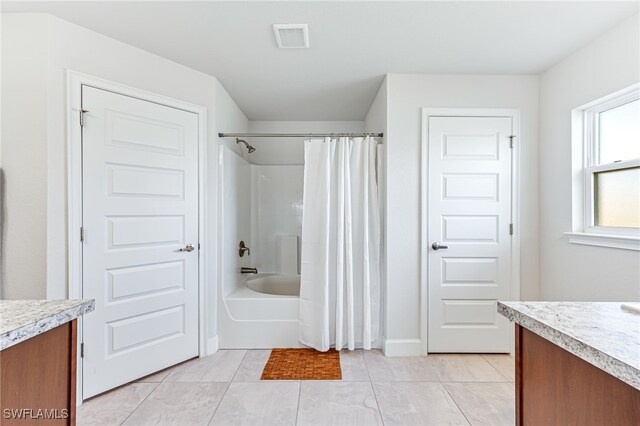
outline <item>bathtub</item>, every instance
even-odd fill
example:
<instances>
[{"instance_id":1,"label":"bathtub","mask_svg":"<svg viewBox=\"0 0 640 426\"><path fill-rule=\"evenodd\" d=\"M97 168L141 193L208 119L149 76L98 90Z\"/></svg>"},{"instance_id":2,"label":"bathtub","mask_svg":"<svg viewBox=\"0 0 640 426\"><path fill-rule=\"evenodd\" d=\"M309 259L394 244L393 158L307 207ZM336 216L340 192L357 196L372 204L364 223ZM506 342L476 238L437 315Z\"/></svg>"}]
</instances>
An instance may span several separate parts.
<instances>
[{"instance_id":1,"label":"bathtub","mask_svg":"<svg viewBox=\"0 0 640 426\"><path fill-rule=\"evenodd\" d=\"M238 349L242 348L251 349L266 349L280 347L302 347L298 340L299 328L298 321L300 276L269 273L262 273L253 275L244 276L234 292L223 298L224 311L219 316L220 348Z\"/></svg>"},{"instance_id":2,"label":"bathtub","mask_svg":"<svg viewBox=\"0 0 640 426\"><path fill-rule=\"evenodd\" d=\"M248 277L245 283L246 287L253 291L269 295L284 296L290 296L299 297L300 291L300 275L288 275L264 273L262 274L258 274Z\"/></svg>"}]
</instances>

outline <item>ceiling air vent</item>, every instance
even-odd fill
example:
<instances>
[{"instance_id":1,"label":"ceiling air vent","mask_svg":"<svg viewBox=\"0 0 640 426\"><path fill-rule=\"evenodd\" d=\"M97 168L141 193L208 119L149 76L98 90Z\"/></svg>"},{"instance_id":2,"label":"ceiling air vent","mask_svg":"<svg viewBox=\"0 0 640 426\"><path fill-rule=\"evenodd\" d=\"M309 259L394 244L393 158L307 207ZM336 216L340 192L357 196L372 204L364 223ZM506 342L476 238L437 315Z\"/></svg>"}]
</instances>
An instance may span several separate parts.
<instances>
[{"instance_id":1,"label":"ceiling air vent","mask_svg":"<svg viewBox=\"0 0 640 426\"><path fill-rule=\"evenodd\" d=\"M279 48L308 48L309 46L308 28L307 24L273 24L273 27L277 44Z\"/></svg>"}]
</instances>

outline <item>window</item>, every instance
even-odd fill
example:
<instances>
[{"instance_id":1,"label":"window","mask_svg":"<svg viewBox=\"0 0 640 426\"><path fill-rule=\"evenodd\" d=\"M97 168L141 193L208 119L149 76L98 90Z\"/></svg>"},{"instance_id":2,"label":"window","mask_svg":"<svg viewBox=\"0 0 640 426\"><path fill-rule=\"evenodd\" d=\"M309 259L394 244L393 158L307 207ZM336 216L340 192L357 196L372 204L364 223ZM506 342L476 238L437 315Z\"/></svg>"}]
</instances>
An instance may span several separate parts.
<instances>
[{"instance_id":1,"label":"window","mask_svg":"<svg viewBox=\"0 0 640 426\"><path fill-rule=\"evenodd\" d=\"M594 102L574 111L574 139L579 138L574 143L574 155L579 152L581 159L579 173L574 173L574 177L581 182L574 182L574 191L583 190L577 198L582 201L582 211L581 226L576 226L576 217L574 213L574 232L570 233L570 242L640 250L640 86L636 85L630 88ZM577 160L574 156L574 169ZM574 193L574 208L576 198Z\"/></svg>"}]
</instances>

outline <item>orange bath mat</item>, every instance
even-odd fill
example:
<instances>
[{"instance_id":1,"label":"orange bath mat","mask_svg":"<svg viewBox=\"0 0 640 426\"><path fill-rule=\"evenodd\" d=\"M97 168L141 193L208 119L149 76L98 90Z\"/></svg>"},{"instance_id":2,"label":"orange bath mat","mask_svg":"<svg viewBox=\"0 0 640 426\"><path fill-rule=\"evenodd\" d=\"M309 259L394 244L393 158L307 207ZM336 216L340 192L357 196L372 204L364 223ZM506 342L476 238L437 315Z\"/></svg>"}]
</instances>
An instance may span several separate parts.
<instances>
[{"instance_id":1,"label":"orange bath mat","mask_svg":"<svg viewBox=\"0 0 640 426\"><path fill-rule=\"evenodd\" d=\"M332 350L325 352L320 352L313 349L299 349L273 349L261 376L261 380L341 380L342 376L340 362L340 356L338 351Z\"/></svg>"}]
</instances>

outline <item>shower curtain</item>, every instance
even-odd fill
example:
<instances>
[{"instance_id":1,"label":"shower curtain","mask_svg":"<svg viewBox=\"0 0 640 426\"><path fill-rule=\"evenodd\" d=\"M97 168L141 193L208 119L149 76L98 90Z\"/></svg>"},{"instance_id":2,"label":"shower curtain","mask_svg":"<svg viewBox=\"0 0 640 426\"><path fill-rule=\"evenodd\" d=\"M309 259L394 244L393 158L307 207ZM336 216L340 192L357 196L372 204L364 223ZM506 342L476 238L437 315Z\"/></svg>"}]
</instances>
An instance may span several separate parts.
<instances>
[{"instance_id":1,"label":"shower curtain","mask_svg":"<svg viewBox=\"0 0 640 426\"><path fill-rule=\"evenodd\" d=\"M305 141L305 155L302 238L300 306L299 314L301 343L321 351L327 351L333 344L338 350L346 347L351 350L358 348L371 349L371 343L378 339L380 316L380 216L377 185L376 164L377 143L372 137L360 138L346 138Z\"/></svg>"}]
</instances>

